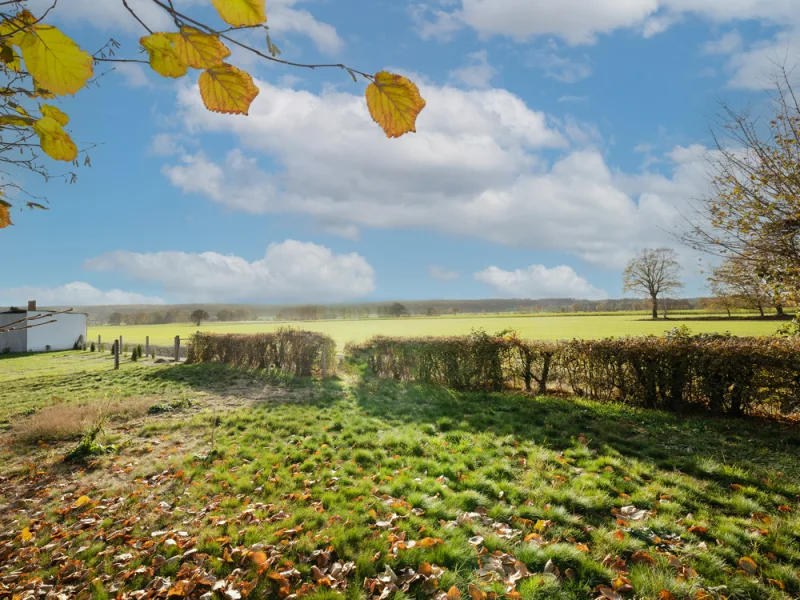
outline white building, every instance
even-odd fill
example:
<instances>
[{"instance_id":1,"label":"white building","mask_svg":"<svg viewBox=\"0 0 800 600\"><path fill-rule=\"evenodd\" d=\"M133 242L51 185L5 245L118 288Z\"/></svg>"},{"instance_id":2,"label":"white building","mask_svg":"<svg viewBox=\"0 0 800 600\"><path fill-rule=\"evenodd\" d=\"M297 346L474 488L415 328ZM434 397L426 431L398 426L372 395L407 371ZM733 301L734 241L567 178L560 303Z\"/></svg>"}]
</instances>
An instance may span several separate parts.
<instances>
[{"instance_id":1,"label":"white building","mask_svg":"<svg viewBox=\"0 0 800 600\"><path fill-rule=\"evenodd\" d=\"M0 333L0 352L10 352L15 353L66 350L72 349L76 342L86 340L88 315L84 313L68 313L48 315L54 312L46 309L37 309L36 301L29 301L27 309L15 308L0 311L0 331L7 328L13 330Z\"/></svg>"}]
</instances>

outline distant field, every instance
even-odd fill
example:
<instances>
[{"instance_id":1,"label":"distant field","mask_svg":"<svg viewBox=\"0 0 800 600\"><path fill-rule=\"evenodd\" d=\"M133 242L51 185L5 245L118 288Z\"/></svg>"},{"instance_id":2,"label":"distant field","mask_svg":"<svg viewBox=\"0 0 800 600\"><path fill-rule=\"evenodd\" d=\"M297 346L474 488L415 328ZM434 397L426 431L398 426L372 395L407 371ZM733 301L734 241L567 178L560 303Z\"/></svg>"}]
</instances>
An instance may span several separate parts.
<instances>
[{"instance_id":1,"label":"distant field","mask_svg":"<svg viewBox=\"0 0 800 600\"><path fill-rule=\"evenodd\" d=\"M359 342L376 335L401 336L441 336L467 334L476 329L484 329L490 333L509 328L516 331L524 338L539 339L600 338L614 336L649 334L661 335L668 329L685 323L694 333L729 332L736 335L749 336L767 335L776 332L779 322L741 319L725 320L685 320L677 319L651 321L641 314L618 314L607 316L540 316L496 315L452 317L315 321L291 323L292 327L327 333L335 339L341 349L348 341ZM98 334L105 341L111 341L122 334L124 342L143 343L147 335L154 344L171 344L176 335L186 338L197 331L225 333L248 333L272 331L288 324L275 322L213 323L200 325L184 324L131 326L101 326L89 328L89 340L96 340Z\"/></svg>"}]
</instances>

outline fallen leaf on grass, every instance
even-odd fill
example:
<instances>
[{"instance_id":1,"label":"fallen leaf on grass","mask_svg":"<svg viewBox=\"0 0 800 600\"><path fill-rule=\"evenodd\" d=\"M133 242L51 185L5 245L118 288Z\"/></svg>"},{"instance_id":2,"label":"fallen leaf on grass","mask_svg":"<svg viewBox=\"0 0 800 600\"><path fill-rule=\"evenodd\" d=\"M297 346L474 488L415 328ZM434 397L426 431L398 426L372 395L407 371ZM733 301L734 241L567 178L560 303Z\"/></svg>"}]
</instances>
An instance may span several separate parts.
<instances>
[{"instance_id":1,"label":"fallen leaf on grass","mask_svg":"<svg viewBox=\"0 0 800 600\"><path fill-rule=\"evenodd\" d=\"M756 563L751 558L747 557L743 557L739 559L738 564L739 568L744 571L749 575L754 575L758 572L758 567Z\"/></svg>"}]
</instances>

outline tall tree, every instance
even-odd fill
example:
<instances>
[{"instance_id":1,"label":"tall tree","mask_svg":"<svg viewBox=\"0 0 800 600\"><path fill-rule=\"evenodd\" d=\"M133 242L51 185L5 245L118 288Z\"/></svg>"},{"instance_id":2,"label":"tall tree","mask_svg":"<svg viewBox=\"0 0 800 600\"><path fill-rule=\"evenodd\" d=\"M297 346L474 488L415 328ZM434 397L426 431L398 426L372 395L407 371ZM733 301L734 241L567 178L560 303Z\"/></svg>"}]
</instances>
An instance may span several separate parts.
<instances>
[{"instance_id":1,"label":"tall tree","mask_svg":"<svg viewBox=\"0 0 800 600\"><path fill-rule=\"evenodd\" d=\"M737 257L731 257L714 268L712 275L708 278L709 284L716 297L723 295L736 300L738 305L758 310L761 316L764 316L764 308L771 303L771 298L769 286L751 267L750 263Z\"/></svg>"},{"instance_id":2,"label":"tall tree","mask_svg":"<svg viewBox=\"0 0 800 600\"><path fill-rule=\"evenodd\" d=\"M644 249L634 258L630 261L623 274L624 291L640 292L648 295L652 303L652 319L658 319L658 297L683 289L683 283L679 280L680 272L680 266L676 259L677 255L673 249L663 247L655 249Z\"/></svg>"},{"instance_id":3,"label":"tall tree","mask_svg":"<svg viewBox=\"0 0 800 600\"><path fill-rule=\"evenodd\" d=\"M795 301L800 300L800 103L793 87L790 73L785 69L779 69L775 77L771 118L766 120L748 110L739 111L725 104L714 128L716 147L708 156L711 193L699 200L696 217L681 238L693 248L745 262L751 272L764 279L778 294L777 311L782 312L781 295Z\"/></svg>"},{"instance_id":4,"label":"tall tree","mask_svg":"<svg viewBox=\"0 0 800 600\"><path fill-rule=\"evenodd\" d=\"M199 327L203 320L209 320L209 313L201 309L197 309L192 312L190 317L192 322L195 322Z\"/></svg>"},{"instance_id":5,"label":"tall tree","mask_svg":"<svg viewBox=\"0 0 800 600\"><path fill-rule=\"evenodd\" d=\"M57 28L46 23L55 9L69 10L68 2L56 0L45 11L41 4L28 0L2 0L0 4L0 72L4 77L0 99L0 164L0 230L12 224L9 210L12 206L47 209L32 196L18 200L14 192L24 192L15 170L28 170L45 178L60 177L69 182L75 181L75 172L52 175L49 159L76 164L81 153L85 164L90 163L85 147L81 152L68 133L69 116L47 100L77 93L103 75L96 72L98 66L119 62L144 63L166 78L181 78L193 69L199 71L198 86L200 95L207 109L218 113L247 115L251 104L259 92L250 74L228 62L234 49L283 66L308 69L333 68L345 71L356 83L361 78L367 82L366 101L371 116L391 139L415 131L416 118L425 106L417 86L405 77L384 71L372 75L341 64L303 64L279 58L280 52L271 41L267 25L266 0L209 0L217 12L218 22L205 23L190 7L177 9L171 0L150 0L154 8L166 14L174 25L174 31L155 32L148 23L140 2L132 8L126 0L101 0L105 4L121 3L145 34L138 40L146 58L117 56L121 45L112 39L91 55ZM249 42L255 30L260 30L265 42L263 48Z\"/></svg>"}]
</instances>

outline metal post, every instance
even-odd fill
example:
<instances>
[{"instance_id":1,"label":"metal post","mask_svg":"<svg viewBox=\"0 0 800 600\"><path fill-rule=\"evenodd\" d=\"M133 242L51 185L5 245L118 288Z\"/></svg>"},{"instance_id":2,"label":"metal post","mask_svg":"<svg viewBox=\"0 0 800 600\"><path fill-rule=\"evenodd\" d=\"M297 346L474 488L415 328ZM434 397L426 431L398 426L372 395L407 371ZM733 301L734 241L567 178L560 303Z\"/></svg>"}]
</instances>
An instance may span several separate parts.
<instances>
[{"instance_id":1,"label":"metal post","mask_svg":"<svg viewBox=\"0 0 800 600\"><path fill-rule=\"evenodd\" d=\"M149 336L146 336L145 352L145 356L148 357L150 356L150 351Z\"/></svg>"},{"instance_id":2,"label":"metal post","mask_svg":"<svg viewBox=\"0 0 800 600\"><path fill-rule=\"evenodd\" d=\"M322 379L324 380L326 377L327 366L326 363L326 348L323 344L322 349L322 353L321 357L322 363Z\"/></svg>"},{"instance_id":3,"label":"metal post","mask_svg":"<svg viewBox=\"0 0 800 600\"><path fill-rule=\"evenodd\" d=\"M114 369L117 370L119 369L120 357L120 346L118 340L115 340L114 345Z\"/></svg>"},{"instance_id":4,"label":"metal post","mask_svg":"<svg viewBox=\"0 0 800 600\"><path fill-rule=\"evenodd\" d=\"M180 336L176 334L174 344L174 356L175 362L179 362L180 358Z\"/></svg>"}]
</instances>

